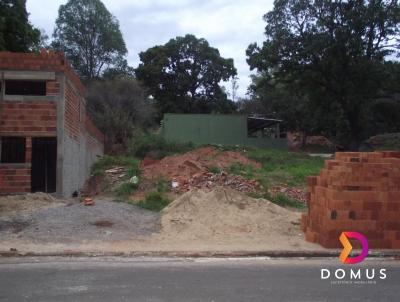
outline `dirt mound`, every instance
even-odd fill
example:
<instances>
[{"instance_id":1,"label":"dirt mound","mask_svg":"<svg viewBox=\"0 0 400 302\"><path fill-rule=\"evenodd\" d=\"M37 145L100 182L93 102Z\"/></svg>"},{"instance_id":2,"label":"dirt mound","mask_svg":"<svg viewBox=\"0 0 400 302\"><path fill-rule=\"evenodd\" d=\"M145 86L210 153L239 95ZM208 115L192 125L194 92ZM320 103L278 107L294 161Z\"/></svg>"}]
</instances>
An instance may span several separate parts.
<instances>
[{"instance_id":1,"label":"dirt mound","mask_svg":"<svg viewBox=\"0 0 400 302\"><path fill-rule=\"evenodd\" d=\"M0 215L4 214L8 214L21 211L33 211L40 208L44 207L55 206L61 204L61 202L49 194L43 193L30 193L26 194L16 195L0 196Z\"/></svg>"},{"instance_id":2,"label":"dirt mound","mask_svg":"<svg viewBox=\"0 0 400 302\"><path fill-rule=\"evenodd\" d=\"M207 172L211 167L220 169L224 169L234 164L252 165L257 168L261 165L247 158L239 152L231 151L221 151L212 147L204 147L186 153L181 155L168 156L158 161L148 164L148 160L143 164L141 166L142 176L151 179L162 177L169 179L177 178L181 177L189 179L194 175L200 173Z\"/></svg>"},{"instance_id":3,"label":"dirt mound","mask_svg":"<svg viewBox=\"0 0 400 302\"><path fill-rule=\"evenodd\" d=\"M177 238L181 241L187 241L199 239L211 240L217 238L224 240L234 239L250 239L254 242L262 242L279 243L283 240L290 241L289 237L294 238L300 234L299 223L300 213L293 212L263 199L255 199L233 190L219 187L210 192L206 192L199 190L193 190L184 194L173 202L162 211L162 229L161 236L164 238Z\"/></svg>"}]
</instances>

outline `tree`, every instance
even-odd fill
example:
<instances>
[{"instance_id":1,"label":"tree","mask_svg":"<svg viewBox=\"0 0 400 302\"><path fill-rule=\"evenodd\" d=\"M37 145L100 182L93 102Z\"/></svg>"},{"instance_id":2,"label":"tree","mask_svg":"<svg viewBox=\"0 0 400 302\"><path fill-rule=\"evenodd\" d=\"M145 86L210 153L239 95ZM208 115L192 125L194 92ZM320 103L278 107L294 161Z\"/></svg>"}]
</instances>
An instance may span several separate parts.
<instances>
[{"instance_id":1,"label":"tree","mask_svg":"<svg viewBox=\"0 0 400 302\"><path fill-rule=\"evenodd\" d=\"M371 105L384 86L384 66L385 58L398 53L396 39L399 33L400 8L398 1L354 0L345 1L341 0L330 1L276 0L272 11L263 16L267 24L265 28L266 41L260 46L252 43L247 50L248 62L252 70L255 69L264 76L265 83L273 83L271 90L278 85L283 85L287 91L301 102L308 113L304 118L317 117L318 123L314 123L313 127L325 133L348 148L355 149L365 136L365 127L369 117Z\"/></svg>"},{"instance_id":2,"label":"tree","mask_svg":"<svg viewBox=\"0 0 400 302\"><path fill-rule=\"evenodd\" d=\"M141 129L152 124L154 112L152 108L151 101L147 99L144 91L135 79L115 79L113 80L102 80L92 81L88 88L87 101L88 110L98 128L106 135L106 142L107 152L111 152L114 146L118 145L125 149L130 138Z\"/></svg>"},{"instance_id":3,"label":"tree","mask_svg":"<svg viewBox=\"0 0 400 302\"><path fill-rule=\"evenodd\" d=\"M35 46L40 42L40 31L31 25L28 19L29 15L26 10L26 0L0 0L0 51L23 52L27 52L32 51Z\"/></svg>"},{"instance_id":4,"label":"tree","mask_svg":"<svg viewBox=\"0 0 400 302\"><path fill-rule=\"evenodd\" d=\"M232 77L231 82L231 97L233 102L235 102L237 98L237 91L239 87L238 82L239 78L237 76L233 76L235 77Z\"/></svg>"},{"instance_id":5,"label":"tree","mask_svg":"<svg viewBox=\"0 0 400 302\"><path fill-rule=\"evenodd\" d=\"M111 14L100 0L69 0L66 4L60 6L53 36L53 47L59 50L64 51L74 67L84 79L92 79L100 77L105 69L112 67L121 62L127 51L117 19Z\"/></svg>"},{"instance_id":6,"label":"tree","mask_svg":"<svg viewBox=\"0 0 400 302\"><path fill-rule=\"evenodd\" d=\"M205 39L198 39L192 35L185 36L172 39L163 46L155 46L139 54L141 62L136 70L136 75L139 80L143 82L155 99L158 107L159 113L195 113L224 112L232 110L233 105L227 99L226 93L224 93L219 85L220 81L226 81L237 74L232 59L226 59L220 56L218 49L212 48Z\"/></svg>"}]
</instances>

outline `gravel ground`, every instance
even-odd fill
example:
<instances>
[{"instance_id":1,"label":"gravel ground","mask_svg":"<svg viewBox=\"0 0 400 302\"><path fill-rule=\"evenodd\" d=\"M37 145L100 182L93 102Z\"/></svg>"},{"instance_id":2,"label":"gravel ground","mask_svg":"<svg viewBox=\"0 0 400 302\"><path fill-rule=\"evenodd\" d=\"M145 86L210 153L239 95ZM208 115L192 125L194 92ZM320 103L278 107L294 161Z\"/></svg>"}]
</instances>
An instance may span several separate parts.
<instances>
[{"instance_id":1,"label":"gravel ground","mask_svg":"<svg viewBox=\"0 0 400 302\"><path fill-rule=\"evenodd\" d=\"M45 243L49 242L56 243L83 242L99 240L100 241L105 241L136 240L160 230L160 214L145 210L129 204L114 202L106 200L96 200L95 206L85 206L81 203L65 204L61 204L56 207L39 209L32 212L13 215L0 218L0 239L5 240L19 239L39 243Z\"/></svg>"}]
</instances>

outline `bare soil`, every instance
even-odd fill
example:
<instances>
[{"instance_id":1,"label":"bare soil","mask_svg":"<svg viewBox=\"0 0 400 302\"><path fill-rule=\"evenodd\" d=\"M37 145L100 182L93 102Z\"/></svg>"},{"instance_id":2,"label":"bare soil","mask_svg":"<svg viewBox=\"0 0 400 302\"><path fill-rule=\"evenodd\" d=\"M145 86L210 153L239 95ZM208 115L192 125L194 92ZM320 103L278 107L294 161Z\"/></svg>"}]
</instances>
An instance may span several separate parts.
<instances>
[{"instance_id":1,"label":"bare soil","mask_svg":"<svg viewBox=\"0 0 400 302\"><path fill-rule=\"evenodd\" d=\"M10 215L16 213L27 212L31 212L39 209L51 207L56 207L64 204L62 201L57 199L50 194L40 193L31 193L27 194L2 196L0 196L0 217L6 215Z\"/></svg>"},{"instance_id":2,"label":"bare soil","mask_svg":"<svg viewBox=\"0 0 400 302\"><path fill-rule=\"evenodd\" d=\"M154 213L129 204L96 198L94 206L86 207L79 202L51 208L44 208L30 212L15 214L0 218L0 250L16 249L20 251L51 252L69 251L73 250L91 252L133 252L154 251L158 252L237 251L322 250L320 246L306 242L299 226L300 213L283 208L266 200L251 198L237 191L220 187L209 192L193 190L182 195L160 213Z\"/></svg>"}]
</instances>

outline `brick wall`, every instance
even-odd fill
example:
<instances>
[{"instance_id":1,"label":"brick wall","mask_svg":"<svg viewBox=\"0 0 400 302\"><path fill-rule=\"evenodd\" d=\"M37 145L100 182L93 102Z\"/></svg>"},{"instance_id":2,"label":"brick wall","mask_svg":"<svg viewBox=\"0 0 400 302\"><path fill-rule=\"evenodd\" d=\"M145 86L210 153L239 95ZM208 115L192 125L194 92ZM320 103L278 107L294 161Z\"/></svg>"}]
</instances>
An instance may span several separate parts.
<instances>
[{"instance_id":1,"label":"brick wall","mask_svg":"<svg viewBox=\"0 0 400 302\"><path fill-rule=\"evenodd\" d=\"M73 88L71 84L67 82L65 92L65 129L68 135L74 140L79 141L79 137L81 129L81 122L80 118L81 114L81 98L79 94Z\"/></svg>"},{"instance_id":2,"label":"brick wall","mask_svg":"<svg viewBox=\"0 0 400 302\"><path fill-rule=\"evenodd\" d=\"M104 135L94 124L90 117L87 115L86 114L85 121L85 127L88 134L94 138L99 142L103 144L104 144L104 139L105 141Z\"/></svg>"},{"instance_id":3,"label":"brick wall","mask_svg":"<svg viewBox=\"0 0 400 302\"><path fill-rule=\"evenodd\" d=\"M2 164L0 168L0 195L4 194L17 193L26 193L31 191L31 170L30 165Z\"/></svg>"},{"instance_id":4,"label":"brick wall","mask_svg":"<svg viewBox=\"0 0 400 302\"><path fill-rule=\"evenodd\" d=\"M57 126L56 103L52 101L5 101L0 103L0 136L57 136Z\"/></svg>"},{"instance_id":5,"label":"brick wall","mask_svg":"<svg viewBox=\"0 0 400 302\"><path fill-rule=\"evenodd\" d=\"M68 62L64 54L59 52L49 51L43 50L39 53L22 53L0 52L0 69L9 70L20 70L43 71L63 72L80 92L83 96L85 94L86 90L84 86Z\"/></svg>"},{"instance_id":6,"label":"brick wall","mask_svg":"<svg viewBox=\"0 0 400 302\"><path fill-rule=\"evenodd\" d=\"M72 192L81 188L90 171L90 167L103 153L104 145L104 136L93 124L91 120L86 115L85 102L84 98L86 90L79 78L67 61L64 54L44 50L39 53L20 53L0 52L0 70L47 71L63 73L66 77L64 91L64 100L65 109L64 120L65 130L62 137L58 137L64 149L58 151L63 153L62 161L57 163L62 172L61 180L62 191L58 194L70 197ZM26 164L20 165L0 165L0 187L6 188L0 193L30 192L31 137L50 136L57 137L57 104L58 98L51 98L61 93L59 78L56 73L56 80L46 81L46 96L42 99L31 100L28 96L23 102L12 99L0 101L0 136L22 136L27 137L26 150ZM14 172L19 175L23 173L30 181L24 182L13 178Z\"/></svg>"},{"instance_id":7,"label":"brick wall","mask_svg":"<svg viewBox=\"0 0 400 302\"><path fill-rule=\"evenodd\" d=\"M324 167L319 176L308 178L309 199L308 204L309 212L302 217L302 227L306 234L306 240L318 243L325 247L340 249L341 245L338 239L342 231L354 231L362 233L367 237L370 248L391 248L400 249L400 152L375 152L369 153L343 152L336 154L335 160L327 160Z\"/></svg>"},{"instance_id":8,"label":"brick wall","mask_svg":"<svg viewBox=\"0 0 400 302\"><path fill-rule=\"evenodd\" d=\"M31 191L31 159L32 141L31 137L26 137L25 164L0 164L0 195L3 195L13 193L26 193Z\"/></svg>"}]
</instances>

